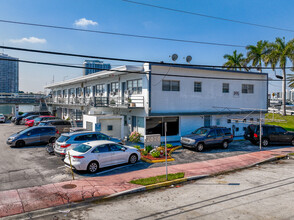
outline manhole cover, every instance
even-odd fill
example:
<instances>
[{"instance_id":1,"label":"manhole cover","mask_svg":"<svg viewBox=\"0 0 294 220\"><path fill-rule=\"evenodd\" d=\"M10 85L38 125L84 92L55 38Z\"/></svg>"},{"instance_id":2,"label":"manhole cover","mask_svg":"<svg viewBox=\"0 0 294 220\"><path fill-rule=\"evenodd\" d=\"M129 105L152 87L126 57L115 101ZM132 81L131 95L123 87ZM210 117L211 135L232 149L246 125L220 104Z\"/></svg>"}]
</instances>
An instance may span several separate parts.
<instances>
[{"instance_id":1,"label":"manhole cover","mask_svg":"<svg viewBox=\"0 0 294 220\"><path fill-rule=\"evenodd\" d=\"M73 184L66 184L62 186L62 188L67 189L72 189L77 187L77 185Z\"/></svg>"}]
</instances>

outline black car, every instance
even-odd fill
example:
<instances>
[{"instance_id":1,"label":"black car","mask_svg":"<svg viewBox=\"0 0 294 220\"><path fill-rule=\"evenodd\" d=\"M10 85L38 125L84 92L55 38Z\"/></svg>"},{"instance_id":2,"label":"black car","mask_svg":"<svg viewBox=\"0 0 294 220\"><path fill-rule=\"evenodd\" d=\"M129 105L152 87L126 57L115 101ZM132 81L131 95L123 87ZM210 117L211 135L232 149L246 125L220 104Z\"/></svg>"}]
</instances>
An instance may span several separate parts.
<instances>
[{"instance_id":1,"label":"black car","mask_svg":"<svg viewBox=\"0 0 294 220\"><path fill-rule=\"evenodd\" d=\"M192 134L181 137L181 143L183 147L187 147L196 149L198 151L203 151L203 149L210 146L221 145L224 149L228 148L229 142L230 144L233 140L233 136L231 133L230 129L223 127L202 127L191 133Z\"/></svg>"},{"instance_id":2,"label":"black car","mask_svg":"<svg viewBox=\"0 0 294 220\"><path fill-rule=\"evenodd\" d=\"M34 111L30 112L26 112L23 114L13 119L12 122L17 125L19 125L22 121L22 119L32 115L51 115L51 113L47 111L43 112Z\"/></svg>"},{"instance_id":3,"label":"black car","mask_svg":"<svg viewBox=\"0 0 294 220\"><path fill-rule=\"evenodd\" d=\"M290 132L279 126L271 125L262 125L262 138L261 142L264 147L265 147L271 144L290 144L294 146L294 132ZM245 139L250 141L253 144L258 144L260 139L260 135L259 137L260 131L260 126L258 125L249 125L246 130L244 136Z\"/></svg>"}]
</instances>

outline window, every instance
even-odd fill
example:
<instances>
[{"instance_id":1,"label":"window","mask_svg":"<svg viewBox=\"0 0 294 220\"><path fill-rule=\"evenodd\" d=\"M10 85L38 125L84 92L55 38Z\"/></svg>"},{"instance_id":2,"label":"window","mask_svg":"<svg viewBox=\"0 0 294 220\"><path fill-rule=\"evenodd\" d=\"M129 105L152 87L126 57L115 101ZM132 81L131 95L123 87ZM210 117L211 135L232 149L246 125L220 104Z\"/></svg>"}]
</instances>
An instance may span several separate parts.
<instances>
[{"instance_id":1,"label":"window","mask_svg":"<svg viewBox=\"0 0 294 220\"><path fill-rule=\"evenodd\" d=\"M279 134L283 134L286 133L286 130L280 127L277 127L275 128L277 133Z\"/></svg>"},{"instance_id":2,"label":"window","mask_svg":"<svg viewBox=\"0 0 294 220\"><path fill-rule=\"evenodd\" d=\"M72 89L69 89L69 93L72 98L75 94L75 92L74 88L70 88Z\"/></svg>"},{"instance_id":3,"label":"window","mask_svg":"<svg viewBox=\"0 0 294 220\"><path fill-rule=\"evenodd\" d=\"M102 134L97 134L97 140L109 140L109 139L106 135Z\"/></svg>"},{"instance_id":4,"label":"window","mask_svg":"<svg viewBox=\"0 0 294 220\"><path fill-rule=\"evenodd\" d=\"M86 87L85 88L85 94L86 96L90 96L90 95L92 92L92 87L90 86Z\"/></svg>"},{"instance_id":5,"label":"window","mask_svg":"<svg viewBox=\"0 0 294 220\"><path fill-rule=\"evenodd\" d=\"M164 123L167 122L167 136L171 136L178 135L179 133L179 117L149 117L151 118L146 118L146 134L159 134L162 136L166 135L165 134L164 129Z\"/></svg>"},{"instance_id":6,"label":"window","mask_svg":"<svg viewBox=\"0 0 294 220\"><path fill-rule=\"evenodd\" d=\"M63 91L63 97L67 97L68 95L68 90L66 89L64 90Z\"/></svg>"},{"instance_id":7,"label":"window","mask_svg":"<svg viewBox=\"0 0 294 220\"><path fill-rule=\"evenodd\" d=\"M144 128L144 117L136 117L137 119L137 124L136 122L137 126L137 127Z\"/></svg>"},{"instance_id":8,"label":"window","mask_svg":"<svg viewBox=\"0 0 294 220\"><path fill-rule=\"evenodd\" d=\"M104 85L102 84L98 84L100 85L96 85L96 95L99 95L100 93L104 93Z\"/></svg>"},{"instance_id":9,"label":"window","mask_svg":"<svg viewBox=\"0 0 294 220\"><path fill-rule=\"evenodd\" d=\"M127 81L127 89L133 93L134 94L142 94L142 79L138 79L140 80L133 80Z\"/></svg>"},{"instance_id":10,"label":"window","mask_svg":"<svg viewBox=\"0 0 294 220\"><path fill-rule=\"evenodd\" d=\"M216 135L216 134L215 130L211 130L213 131L210 131L207 137L215 137Z\"/></svg>"},{"instance_id":11,"label":"window","mask_svg":"<svg viewBox=\"0 0 294 220\"><path fill-rule=\"evenodd\" d=\"M229 93L229 83L223 83L222 92L225 93Z\"/></svg>"},{"instance_id":12,"label":"window","mask_svg":"<svg viewBox=\"0 0 294 220\"><path fill-rule=\"evenodd\" d=\"M236 132L240 131L239 130L239 127L236 127Z\"/></svg>"},{"instance_id":13,"label":"window","mask_svg":"<svg viewBox=\"0 0 294 220\"><path fill-rule=\"evenodd\" d=\"M219 126L221 121L221 119L216 119L216 125Z\"/></svg>"},{"instance_id":14,"label":"window","mask_svg":"<svg viewBox=\"0 0 294 220\"><path fill-rule=\"evenodd\" d=\"M78 88L76 88L76 92L77 96L82 96L82 88L80 87Z\"/></svg>"},{"instance_id":15,"label":"window","mask_svg":"<svg viewBox=\"0 0 294 220\"><path fill-rule=\"evenodd\" d=\"M115 83L111 83L111 92L117 92L115 93L119 92L119 83L117 82Z\"/></svg>"},{"instance_id":16,"label":"window","mask_svg":"<svg viewBox=\"0 0 294 220\"><path fill-rule=\"evenodd\" d=\"M87 135L82 135L75 138L74 141L86 141L97 140L96 134L89 134Z\"/></svg>"},{"instance_id":17,"label":"window","mask_svg":"<svg viewBox=\"0 0 294 220\"><path fill-rule=\"evenodd\" d=\"M122 147L119 145L113 144L109 144L110 151L121 151Z\"/></svg>"},{"instance_id":18,"label":"window","mask_svg":"<svg viewBox=\"0 0 294 220\"><path fill-rule=\"evenodd\" d=\"M91 146L90 146L86 144L83 144L79 145L73 149L73 150L77 152L84 153L88 151L90 148L91 150Z\"/></svg>"},{"instance_id":19,"label":"window","mask_svg":"<svg viewBox=\"0 0 294 220\"><path fill-rule=\"evenodd\" d=\"M246 119L243 119L243 123L246 123Z\"/></svg>"},{"instance_id":20,"label":"window","mask_svg":"<svg viewBox=\"0 0 294 220\"><path fill-rule=\"evenodd\" d=\"M231 119L227 119L227 122L228 124L231 123Z\"/></svg>"},{"instance_id":21,"label":"window","mask_svg":"<svg viewBox=\"0 0 294 220\"><path fill-rule=\"evenodd\" d=\"M109 152L109 148L107 144L103 145L101 145L95 148L92 152L93 153L102 153Z\"/></svg>"},{"instance_id":22,"label":"window","mask_svg":"<svg viewBox=\"0 0 294 220\"><path fill-rule=\"evenodd\" d=\"M194 82L194 92L202 92L202 83L200 82Z\"/></svg>"},{"instance_id":23,"label":"window","mask_svg":"<svg viewBox=\"0 0 294 220\"><path fill-rule=\"evenodd\" d=\"M224 134L222 130L223 129L217 129L216 132L218 137L225 135Z\"/></svg>"},{"instance_id":24,"label":"window","mask_svg":"<svg viewBox=\"0 0 294 220\"><path fill-rule=\"evenodd\" d=\"M162 91L180 91L180 81L168 80L163 80L162 83Z\"/></svg>"},{"instance_id":25,"label":"window","mask_svg":"<svg viewBox=\"0 0 294 220\"><path fill-rule=\"evenodd\" d=\"M242 93L248 93L246 94L252 93L250 94L254 93L254 85L250 84L242 84Z\"/></svg>"}]
</instances>

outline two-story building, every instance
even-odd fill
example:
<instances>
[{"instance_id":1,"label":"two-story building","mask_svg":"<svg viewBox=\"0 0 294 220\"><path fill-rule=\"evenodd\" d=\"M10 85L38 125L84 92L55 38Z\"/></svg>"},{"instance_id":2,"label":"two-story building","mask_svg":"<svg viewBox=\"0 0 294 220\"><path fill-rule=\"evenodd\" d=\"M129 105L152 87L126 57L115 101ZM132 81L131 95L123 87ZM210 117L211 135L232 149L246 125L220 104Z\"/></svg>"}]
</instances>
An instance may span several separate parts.
<instances>
[{"instance_id":1,"label":"two-story building","mask_svg":"<svg viewBox=\"0 0 294 220\"><path fill-rule=\"evenodd\" d=\"M183 65L151 64L146 63L141 66L122 66L117 68L88 75L47 86L47 88L52 90L52 98L48 102L59 117L81 118L83 115L83 127L92 130L99 130L111 136L122 137L127 136L133 131L139 131L142 135L155 134L160 134L164 137L164 123L167 122L167 141L177 141L182 136L190 133L201 126L223 126L231 128L234 135L243 135L244 129L250 123L259 121L259 109L263 112L267 109L268 75L264 73L246 72L194 67Z\"/></svg>"}]
</instances>

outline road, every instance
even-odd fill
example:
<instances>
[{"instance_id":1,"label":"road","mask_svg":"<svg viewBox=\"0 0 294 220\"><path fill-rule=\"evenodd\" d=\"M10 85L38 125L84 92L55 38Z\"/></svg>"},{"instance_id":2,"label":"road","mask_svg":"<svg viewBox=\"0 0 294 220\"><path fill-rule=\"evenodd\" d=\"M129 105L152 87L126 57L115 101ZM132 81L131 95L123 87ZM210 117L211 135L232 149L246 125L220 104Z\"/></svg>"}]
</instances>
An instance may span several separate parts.
<instances>
[{"instance_id":1,"label":"road","mask_svg":"<svg viewBox=\"0 0 294 220\"><path fill-rule=\"evenodd\" d=\"M242 219L246 220L255 219L294 219L294 212L293 208L294 200L294 176L293 172L294 164L294 159L288 159L261 165L249 169L205 179L200 180L186 184L148 192L125 196L105 202L84 206L81 208L59 210L54 213L47 215L45 211L41 217L35 219L55 220L64 219L86 219L88 220L105 219L109 220L114 219L136 219L140 220L159 219L200 219L204 220L221 219Z\"/></svg>"}]
</instances>

